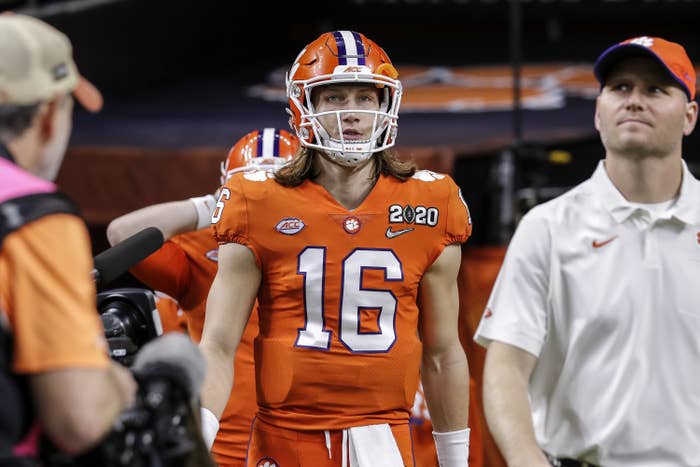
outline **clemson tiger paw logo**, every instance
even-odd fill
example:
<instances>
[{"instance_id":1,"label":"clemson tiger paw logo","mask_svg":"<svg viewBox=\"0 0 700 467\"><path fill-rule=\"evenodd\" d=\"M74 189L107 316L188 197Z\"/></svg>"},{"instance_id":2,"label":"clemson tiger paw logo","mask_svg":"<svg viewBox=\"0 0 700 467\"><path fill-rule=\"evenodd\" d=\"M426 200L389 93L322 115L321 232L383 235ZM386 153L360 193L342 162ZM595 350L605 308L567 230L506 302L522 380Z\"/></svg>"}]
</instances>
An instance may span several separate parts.
<instances>
[{"instance_id":1,"label":"clemson tiger paw logo","mask_svg":"<svg viewBox=\"0 0 700 467\"><path fill-rule=\"evenodd\" d=\"M361 227L361 223L360 219L355 216L350 216L345 218L343 222L343 227L346 232L350 234L355 234L359 231Z\"/></svg>"},{"instance_id":2,"label":"clemson tiger paw logo","mask_svg":"<svg viewBox=\"0 0 700 467\"><path fill-rule=\"evenodd\" d=\"M279 465L274 459L267 457L257 460L256 467L279 467Z\"/></svg>"}]
</instances>

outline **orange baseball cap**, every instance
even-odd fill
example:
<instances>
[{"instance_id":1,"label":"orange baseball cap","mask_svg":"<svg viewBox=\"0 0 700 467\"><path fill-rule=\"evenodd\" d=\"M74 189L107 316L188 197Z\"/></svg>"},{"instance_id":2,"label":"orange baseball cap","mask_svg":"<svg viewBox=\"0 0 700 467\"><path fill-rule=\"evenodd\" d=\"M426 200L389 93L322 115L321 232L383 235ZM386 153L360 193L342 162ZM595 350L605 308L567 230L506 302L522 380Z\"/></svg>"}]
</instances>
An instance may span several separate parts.
<instances>
[{"instance_id":1,"label":"orange baseball cap","mask_svg":"<svg viewBox=\"0 0 700 467\"><path fill-rule=\"evenodd\" d=\"M625 40L606 49L598 58L594 66L594 74L602 87L611 68L622 59L632 56L645 54L657 60L669 74L682 88L690 100L695 99L696 83L696 76L695 69L684 48L680 44L657 37L643 36Z\"/></svg>"},{"instance_id":2,"label":"orange baseball cap","mask_svg":"<svg viewBox=\"0 0 700 467\"><path fill-rule=\"evenodd\" d=\"M92 112L98 112L103 107L103 97L97 88L80 74L74 61L71 44L67 36L47 23L31 16L19 14L0 14L0 104L28 105L52 99L61 93L71 92L86 109Z\"/></svg>"}]
</instances>

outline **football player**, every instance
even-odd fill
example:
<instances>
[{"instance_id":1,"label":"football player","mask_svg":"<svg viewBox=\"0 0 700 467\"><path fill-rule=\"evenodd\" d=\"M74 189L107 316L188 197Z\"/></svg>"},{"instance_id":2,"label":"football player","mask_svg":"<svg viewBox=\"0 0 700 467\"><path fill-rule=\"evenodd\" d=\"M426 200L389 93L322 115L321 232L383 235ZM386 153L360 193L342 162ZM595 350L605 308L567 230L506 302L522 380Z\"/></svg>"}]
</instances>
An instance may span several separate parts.
<instances>
[{"instance_id":1,"label":"football player","mask_svg":"<svg viewBox=\"0 0 700 467\"><path fill-rule=\"evenodd\" d=\"M219 267L210 291L201 343L209 368L202 392L203 405L217 416L224 410L233 379L231 361L257 298L260 325L255 355L259 410L252 429L247 465L337 467L347 465L413 466L409 418L420 375L433 424L438 456L442 466L467 466L469 431L467 425L469 377L466 355L459 341L457 277L461 258L461 245L471 234L471 219L459 189L448 175L416 170L413 164L401 161L390 149L395 146L402 89L397 72L384 50L366 36L349 30L324 33L300 52L287 76L290 122L303 147L291 162L273 174L261 171L236 174L222 187L212 221L219 248Z\"/></svg>"},{"instance_id":2,"label":"football player","mask_svg":"<svg viewBox=\"0 0 700 467\"><path fill-rule=\"evenodd\" d=\"M159 228L167 240L163 247L132 269L132 274L148 286L175 299L184 312L189 335L196 343L201 339L207 295L217 269L218 245L209 228L213 209L217 201L212 194L200 197L153 205L131 212L112 221L108 226L107 235L111 244L115 244L142 229L151 226ZM244 465L251 423L256 411L253 353L253 340L258 333L257 312L253 309L233 361L238 379L229 393L212 452L217 463L223 467ZM292 158L298 146L297 137L285 130L266 128L248 133L233 146L221 168L221 185L235 173L250 170L275 170ZM216 430L205 432L205 441L212 443Z\"/></svg>"}]
</instances>

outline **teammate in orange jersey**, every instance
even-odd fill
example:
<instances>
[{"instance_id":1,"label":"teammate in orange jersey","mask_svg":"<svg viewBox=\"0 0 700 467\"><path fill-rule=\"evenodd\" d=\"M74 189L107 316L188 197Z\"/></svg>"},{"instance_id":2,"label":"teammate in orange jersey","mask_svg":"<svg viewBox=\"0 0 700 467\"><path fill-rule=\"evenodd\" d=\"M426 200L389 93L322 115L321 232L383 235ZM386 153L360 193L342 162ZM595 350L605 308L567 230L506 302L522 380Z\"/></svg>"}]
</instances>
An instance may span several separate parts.
<instances>
[{"instance_id":1,"label":"teammate in orange jersey","mask_svg":"<svg viewBox=\"0 0 700 467\"><path fill-rule=\"evenodd\" d=\"M462 245L472 232L469 212L458 187L448 175L416 170L412 164L402 162L389 150L395 143L401 88L397 72L381 47L361 34L350 31L327 32L308 45L296 59L286 79L292 125L303 147L292 162L273 174L262 172L237 173L222 187L212 221L219 248L219 268L208 297L201 347L209 366L202 394L203 405L217 415L223 412L233 377L230 362L257 297L261 332L254 345L259 412L253 424L247 466L414 466L408 421L420 374L435 430L438 455L443 466L467 466L469 432L467 426L469 383L467 360L459 340L457 279Z\"/></svg>"},{"instance_id":2,"label":"teammate in orange jersey","mask_svg":"<svg viewBox=\"0 0 700 467\"><path fill-rule=\"evenodd\" d=\"M178 301L174 298L163 292L159 291L155 291L156 308L160 317L161 324L163 333L174 332L188 333L187 319L184 311L180 306Z\"/></svg>"},{"instance_id":3,"label":"teammate in orange jersey","mask_svg":"<svg viewBox=\"0 0 700 467\"><path fill-rule=\"evenodd\" d=\"M216 272L218 246L209 229L211 210L215 203L214 196L208 195L203 197L150 206L125 215L110 222L107 232L110 243L114 244L147 226L155 226L162 230L165 238L169 238L161 249L135 267L131 272L147 285L174 298L185 312L189 333L193 340L199 341L201 337L207 293ZM250 430L250 424L256 410L253 356L253 340L258 332L256 311L249 321L234 360L235 370L241 377L237 379L229 398L221 420L218 435L212 449L215 459L220 466L242 466L245 462L245 456ZM265 170L277 168L292 157L298 146L297 138L286 130L266 129L248 133L233 146L222 169L221 184L235 173L252 168Z\"/></svg>"}]
</instances>

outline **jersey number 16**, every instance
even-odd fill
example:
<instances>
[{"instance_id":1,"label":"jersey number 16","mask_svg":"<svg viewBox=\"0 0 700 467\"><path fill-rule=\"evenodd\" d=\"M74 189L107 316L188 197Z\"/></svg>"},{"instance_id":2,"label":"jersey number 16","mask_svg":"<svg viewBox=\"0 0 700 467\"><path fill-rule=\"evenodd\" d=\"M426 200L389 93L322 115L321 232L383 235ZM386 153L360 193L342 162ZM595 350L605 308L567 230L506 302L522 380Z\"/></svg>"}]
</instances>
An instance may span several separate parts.
<instances>
[{"instance_id":1,"label":"jersey number 16","mask_svg":"<svg viewBox=\"0 0 700 467\"><path fill-rule=\"evenodd\" d=\"M361 277L365 269L384 270L385 281L403 281L403 274L401 263L392 250L372 249L356 249L342 262L342 280L341 284L338 339L352 352L373 353L386 352L392 347L396 339L395 320L397 300L391 290L362 289ZM306 323L304 328L299 329L296 346L325 350L330 348L331 332L325 329L325 314L323 293L325 289L326 247L306 247L298 257L298 274L304 275L304 299ZM378 310L378 332L360 332L360 314L363 309Z\"/></svg>"}]
</instances>

